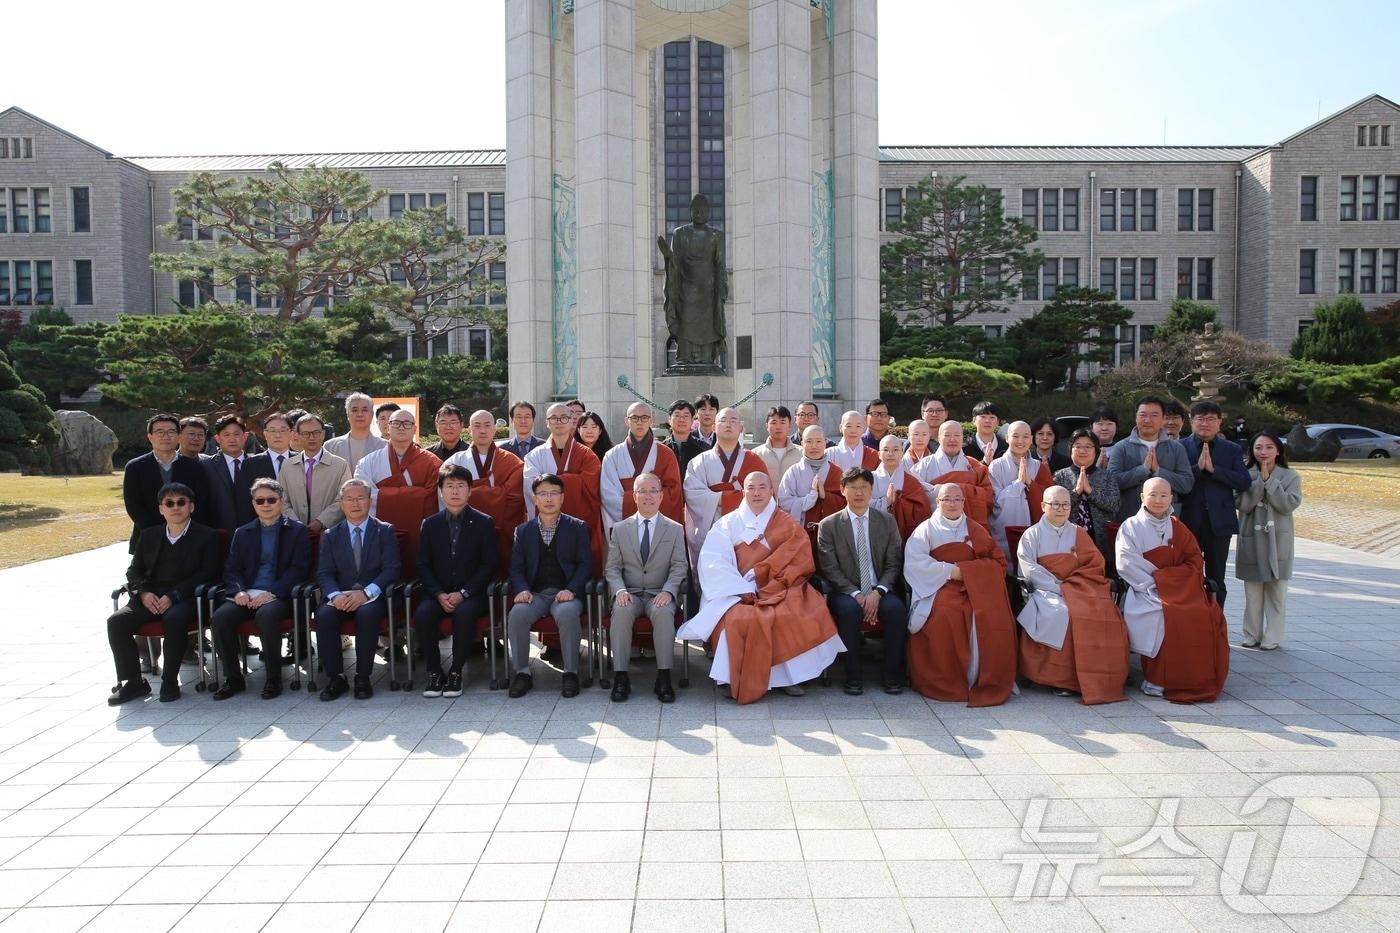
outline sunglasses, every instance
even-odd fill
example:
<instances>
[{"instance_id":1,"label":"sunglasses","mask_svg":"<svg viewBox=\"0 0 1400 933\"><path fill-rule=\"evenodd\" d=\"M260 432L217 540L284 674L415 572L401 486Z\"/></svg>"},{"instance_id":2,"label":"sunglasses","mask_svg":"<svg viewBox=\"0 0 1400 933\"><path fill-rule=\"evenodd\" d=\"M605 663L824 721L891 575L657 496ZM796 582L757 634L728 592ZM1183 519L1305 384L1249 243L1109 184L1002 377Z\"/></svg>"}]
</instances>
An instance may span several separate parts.
<instances>
[{"instance_id":1,"label":"sunglasses","mask_svg":"<svg viewBox=\"0 0 1400 933\"><path fill-rule=\"evenodd\" d=\"M190 500L183 497L177 498L168 498L163 500L162 505L167 508L180 508L185 507L190 504Z\"/></svg>"},{"instance_id":2,"label":"sunglasses","mask_svg":"<svg viewBox=\"0 0 1400 933\"><path fill-rule=\"evenodd\" d=\"M277 504L281 499L277 497L259 497L252 500L255 505L270 505Z\"/></svg>"}]
</instances>

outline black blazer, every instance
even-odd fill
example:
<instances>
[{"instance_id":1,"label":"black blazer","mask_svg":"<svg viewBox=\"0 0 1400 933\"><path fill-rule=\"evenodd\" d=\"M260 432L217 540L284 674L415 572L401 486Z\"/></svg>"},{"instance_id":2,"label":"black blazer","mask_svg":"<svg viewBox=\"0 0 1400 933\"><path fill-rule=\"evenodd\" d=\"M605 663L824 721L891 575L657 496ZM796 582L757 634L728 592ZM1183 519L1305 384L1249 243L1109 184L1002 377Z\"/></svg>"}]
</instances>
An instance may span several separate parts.
<instances>
[{"instance_id":1,"label":"black blazer","mask_svg":"<svg viewBox=\"0 0 1400 933\"><path fill-rule=\"evenodd\" d=\"M584 522L567 514L561 514L556 528L554 540L556 554L567 581L566 588L579 595L589 579L594 565L588 528ZM516 527L510 572L511 594L530 591L537 571L543 547L537 517Z\"/></svg>"},{"instance_id":2,"label":"black blazer","mask_svg":"<svg viewBox=\"0 0 1400 933\"><path fill-rule=\"evenodd\" d=\"M356 571L349 520L339 522L321 536L316 580L324 598L335 592L341 592L353 589L367 589L371 583L377 585L382 593L399 581L401 566L400 550L393 526L372 517L367 517L364 524L365 530L360 569Z\"/></svg>"},{"instance_id":3,"label":"black blazer","mask_svg":"<svg viewBox=\"0 0 1400 933\"><path fill-rule=\"evenodd\" d=\"M426 595L434 599L441 594L465 590L470 597L483 593L494 574L497 562L498 539L491 517L468 506L463 510L456 555L452 555L451 540L446 509L422 521L416 562L418 578Z\"/></svg>"},{"instance_id":4,"label":"black blazer","mask_svg":"<svg viewBox=\"0 0 1400 933\"><path fill-rule=\"evenodd\" d=\"M211 528L192 522L183 536L169 551L167 559L174 562L173 572L164 575L177 581L173 587L157 588L154 583L161 546L166 534L166 526L163 520L160 525L147 528L140 532L127 574L127 586L130 596L134 599L144 592L150 592L158 597L169 595L173 603L192 597L195 588L199 585L216 582L219 577L219 549L217 532Z\"/></svg>"},{"instance_id":5,"label":"black blazer","mask_svg":"<svg viewBox=\"0 0 1400 933\"><path fill-rule=\"evenodd\" d=\"M206 511L208 524L224 530L231 537L240 526L257 519L251 501L251 486L257 478L276 479L273 462L263 455L245 455L239 474L238 489L234 488L230 474L222 453L201 456L201 465L204 469L208 491L209 506Z\"/></svg>"},{"instance_id":6,"label":"black blazer","mask_svg":"<svg viewBox=\"0 0 1400 933\"><path fill-rule=\"evenodd\" d=\"M984 455L984 450L978 440L975 431L964 447L963 452L967 458L981 460ZM1005 453L1008 448L1007 440L996 434L994 442L994 459Z\"/></svg>"},{"instance_id":7,"label":"black blazer","mask_svg":"<svg viewBox=\"0 0 1400 933\"><path fill-rule=\"evenodd\" d=\"M280 599L288 599L293 586L308 581L310 572L310 544L305 525L284 513L278 520L278 538L275 559L275 580L267 589ZM230 599L239 592L249 590L256 576L261 552L261 521L256 520L239 527L233 535L224 569L224 583L226 595Z\"/></svg>"},{"instance_id":8,"label":"black blazer","mask_svg":"<svg viewBox=\"0 0 1400 933\"><path fill-rule=\"evenodd\" d=\"M134 552L142 529L165 524L164 518L160 515L157 500L163 481L159 465L151 451L131 459L125 464L123 482L123 501L127 513L133 522L133 527L129 540L129 554ZM196 460L177 455L172 467L171 481L185 484L193 490L195 495L195 520L207 525L208 498L206 475Z\"/></svg>"}]
</instances>

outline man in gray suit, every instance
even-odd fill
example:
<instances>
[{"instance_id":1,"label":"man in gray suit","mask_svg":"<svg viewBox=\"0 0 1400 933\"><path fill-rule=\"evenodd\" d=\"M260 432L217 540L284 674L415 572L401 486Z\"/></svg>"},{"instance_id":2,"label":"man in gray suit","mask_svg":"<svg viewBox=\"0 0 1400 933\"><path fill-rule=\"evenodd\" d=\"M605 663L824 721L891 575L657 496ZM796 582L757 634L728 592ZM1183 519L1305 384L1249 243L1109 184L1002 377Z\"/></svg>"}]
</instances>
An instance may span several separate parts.
<instances>
[{"instance_id":1,"label":"man in gray suit","mask_svg":"<svg viewBox=\"0 0 1400 933\"><path fill-rule=\"evenodd\" d=\"M317 414L307 414L298 420L295 430L302 445L302 451L293 455L284 463L280 476L286 491L285 511L293 515L312 531L320 533L339 523L344 517L340 505L340 490L345 481L351 478L349 462L325 450L325 424Z\"/></svg>"},{"instance_id":2,"label":"man in gray suit","mask_svg":"<svg viewBox=\"0 0 1400 933\"><path fill-rule=\"evenodd\" d=\"M614 597L611 613L611 649L615 671L611 700L618 702L627 700L631 691L628 669L634 621L644 610L651 621L658 669L654 692L662 703L672 703L676 697L670 679L675 631L676 600L685 584L688 567L683 526L659 512L663 496L661 479L655 474L644 472L635 477L633 492L638 511L612 527L612 535L604 575Z\"/></svg>"},{"instance_id":3,"label":"man in gray suit","mask_svg":"<svg viewBox=\"0 0 1400 933\"><path fill-rule=\"evenodd\" d=\"M844 644L846 675L844 692L852 696L863 694L863 678L860 657L864 630L878 622L883 629L881 686L886 694L900 694L903 689L903 669L908 631L907 611L903 599L894 589L902 574L903 550L896 521L890 514L870 508L875 478L870 471L858 466L848 469L840 480L847 507L823 519L818 525L817 554L819 571L827 583L828 604Z\"/></svg>"}]
</instances>

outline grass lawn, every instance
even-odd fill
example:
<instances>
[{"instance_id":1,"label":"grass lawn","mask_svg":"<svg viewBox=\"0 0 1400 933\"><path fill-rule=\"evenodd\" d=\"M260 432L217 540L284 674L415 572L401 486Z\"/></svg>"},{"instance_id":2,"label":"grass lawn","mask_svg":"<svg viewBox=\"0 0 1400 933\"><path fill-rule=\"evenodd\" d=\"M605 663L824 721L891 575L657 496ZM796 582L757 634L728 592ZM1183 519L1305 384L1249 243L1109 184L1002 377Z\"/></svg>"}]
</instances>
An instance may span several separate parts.
<instances>
[{"instance_id":1,"label":"grass lawn","mask_svg":"<svg viewBox=\"0 0 1400 933\"><path fill-rule=\"evenodd\" d=\"M122 505L120 472L104 476L62 477L0 475L0 569L35 561L68 554L127 540L132 525Z\"/></svg>"},{"instance_id":2,"label":"grass lawn","mask_svg":"<svg viewBox=\"0 0 1400 933\"><path fill-rule=\"evenodd\" d=\"M1300 536L1380 553L1400 544L1400 460L1392 458L1376 460L1342 460L1331 463L1303 463L1294 465L1303 478L1303 503L1296 515L1296 533Z\"/></svg>"}]
</instances>

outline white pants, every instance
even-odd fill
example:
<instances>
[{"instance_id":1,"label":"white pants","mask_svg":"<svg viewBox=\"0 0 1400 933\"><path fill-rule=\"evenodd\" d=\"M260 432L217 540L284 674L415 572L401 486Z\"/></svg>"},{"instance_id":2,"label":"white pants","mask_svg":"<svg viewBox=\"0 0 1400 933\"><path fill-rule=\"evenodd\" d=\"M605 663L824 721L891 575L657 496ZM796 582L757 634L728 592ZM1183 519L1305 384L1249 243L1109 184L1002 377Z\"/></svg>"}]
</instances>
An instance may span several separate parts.
<instances>
[{"instance_id":1,"label":"white pants","mask_svg":"<svg viewBox=\"0 0 1400 933\"><path fill-rule=\"evenodd\" d=\"M1265 582L1255 582L1245 581L1245 604L1243 620L1243 629L1245 640L1264 644L1277 645L1282 643L1286 626L1286 600L1289 581L1285 579Z\"/></svg>"}]
</instances>

